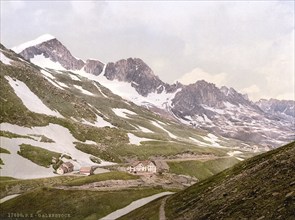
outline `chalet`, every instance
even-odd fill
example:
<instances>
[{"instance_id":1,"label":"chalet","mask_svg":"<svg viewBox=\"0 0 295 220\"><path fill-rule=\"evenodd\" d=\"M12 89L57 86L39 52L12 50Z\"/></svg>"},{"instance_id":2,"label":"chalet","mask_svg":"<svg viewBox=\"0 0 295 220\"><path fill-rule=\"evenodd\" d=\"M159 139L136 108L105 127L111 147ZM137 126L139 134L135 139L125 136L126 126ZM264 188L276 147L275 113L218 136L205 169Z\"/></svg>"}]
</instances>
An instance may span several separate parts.
<instances>
[{"instance_id":1,"label":"chalet","mask_svg":"<svg viewBox=\"0 0 295 220\"><path fill-rule=\"evenodd\" d=\"M61 175L67 173L72 172L74 168L74 165L70 162L66 162L62 164L61 165L56 171L57 173Z\"/></svg>"},{"instance_id":2,"label":"chalet","mask_svg":"<svg viewBox=\"0 0 295 220\"><path fill-rule=\"evenodd\" d=\"M153 162L155 161L151 161L147 160L145 161L136 161L130 165L127 169L127 171L132 172L130 173L145 172L155 173L157 172L157 168L155 163Z\"/></svg>"},{"instance_id":3,"label":"chalet","mask_svg":"<svg viewBox=\"0 0 295 220\"><path fill-rule=\"evenodd\" d=\"M91 167L81 167L79 171L80 174L88 175L88 176L93 174L94 172L93 168Z\"/></svg>"}]
</instances>

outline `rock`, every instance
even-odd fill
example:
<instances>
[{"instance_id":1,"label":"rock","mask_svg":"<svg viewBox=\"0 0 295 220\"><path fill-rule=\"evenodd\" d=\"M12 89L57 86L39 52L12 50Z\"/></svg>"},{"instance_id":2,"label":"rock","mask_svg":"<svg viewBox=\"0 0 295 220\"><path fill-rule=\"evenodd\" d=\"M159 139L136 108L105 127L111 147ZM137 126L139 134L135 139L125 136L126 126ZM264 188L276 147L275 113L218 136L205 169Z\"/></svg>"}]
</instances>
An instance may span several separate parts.
<instances>
[{"instance_id":1,"label":"rock","mask_svg":"<svg viewBox=\"0 0 295 220\"><path fill-rule=\"evenodd\" d=\"M292 192L287 193L285 197L286 198L292 197L292 196L294 192L295 191L290 191Z\"/></svg>"}]
</instances>

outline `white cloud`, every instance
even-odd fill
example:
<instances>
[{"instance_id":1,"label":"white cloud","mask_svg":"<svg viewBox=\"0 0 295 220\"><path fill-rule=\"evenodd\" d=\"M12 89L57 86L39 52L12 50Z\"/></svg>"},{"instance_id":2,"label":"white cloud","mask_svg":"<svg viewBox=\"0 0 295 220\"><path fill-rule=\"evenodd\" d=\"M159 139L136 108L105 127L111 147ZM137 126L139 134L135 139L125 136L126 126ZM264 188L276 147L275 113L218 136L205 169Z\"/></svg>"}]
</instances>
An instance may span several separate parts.
<instances>
[{"instance_id":1,"label":"white cloud","mask_svg":"<svg viewBox=\"0 0 295 220\"><path fill-rule=\"evenodd\" d=\"M190 72L185 74L180 78L176 81L178 81L186 85L194 83L199 80L204 80L215 84L220 87L227 84L226 80L227 78L227 74L225 73L211 74L199 68L195 68Z\"/></svg>"}]
</instances>

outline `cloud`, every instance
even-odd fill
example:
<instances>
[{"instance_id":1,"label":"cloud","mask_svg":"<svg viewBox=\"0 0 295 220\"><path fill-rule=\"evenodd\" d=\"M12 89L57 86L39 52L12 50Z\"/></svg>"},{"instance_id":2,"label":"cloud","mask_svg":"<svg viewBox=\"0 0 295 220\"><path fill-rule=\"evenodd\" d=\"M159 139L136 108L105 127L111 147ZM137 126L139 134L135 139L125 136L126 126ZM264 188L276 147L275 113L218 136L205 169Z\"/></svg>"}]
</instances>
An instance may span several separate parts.
<instances>
[{"instance_id":1,"label":"cloud","mask_svg":"<svg viewBox=\"0 0 295 220\"><path fill-rule=\"evenodd\" d=\"M206 72L203 70L199 68L195 68L190 72L185 74L180 78L176 81L178 81L186 85L194 83L199 80L204 80L215 84L220 87L226 84L227 74L225 73L213 74L215 75Z\"/></svg>"},{"instance_id":2,"label":"cloud","mask_svg":"<svg viewBox=\"0 0 295 220\"><path fill-rule=\"evenodd\" d=\"M252 85L248 87L241 90L241 92L248 94L249 96L253 98L259 94L261 90L260 89L257 85L253 84L255 85Z\"/></svg>"},{"instance_id":3,"label":"cloud","mask_svg":"<svg viewBox=\"0 0 295 220\"><path fill-rule=\"evenodd\" d=\"M211 82L235 88L240 91L255 84L261 90L252 97L265 97L269 95L275 97L293 92L294 60L294 1L142 1L28 1L12 3L5 1L1 1L1 39L6 46L11 47L34 38L44 33L50 33L55 36L68 47L75 56L83 58L93 57L106 62L111 62L130 57L138 57L143 59L161 79L170 83L181 78L185 81L190 82L203 78ZM11 8L17 9L17 16L12 12Z\"/></svg>"}]
</instances>

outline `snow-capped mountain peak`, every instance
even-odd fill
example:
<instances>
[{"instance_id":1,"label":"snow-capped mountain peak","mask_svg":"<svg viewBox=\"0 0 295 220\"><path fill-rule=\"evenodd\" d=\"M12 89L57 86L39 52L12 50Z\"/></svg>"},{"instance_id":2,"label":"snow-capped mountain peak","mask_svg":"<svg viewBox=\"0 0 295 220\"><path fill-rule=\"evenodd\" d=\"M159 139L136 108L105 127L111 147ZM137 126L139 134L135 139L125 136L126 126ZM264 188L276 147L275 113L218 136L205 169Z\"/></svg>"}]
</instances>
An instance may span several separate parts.
<instances>
[{"instance_id":1,"label":"snow-capped mountain peak","mask_svg":"<svg viewBox=\"0 0 295 220\"><path fill-rule=\"evenodd\" d=\"M21 52L27 48L33 46L35 46L44 42L54 39L55 39L57 38L50 34L46 34L42 35L35 39L24 43L20 45L14 47L11 49L17 53L20 53Z\"/></svg>"}]
</instances>

